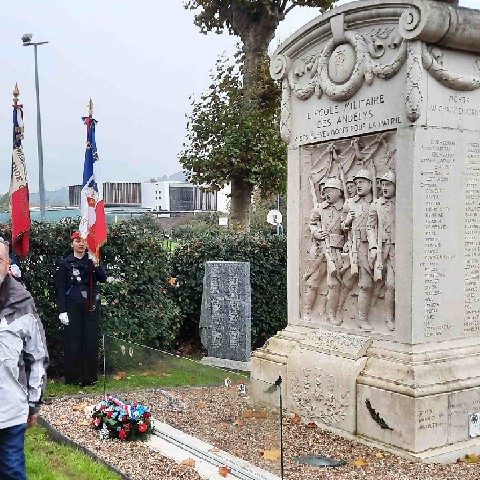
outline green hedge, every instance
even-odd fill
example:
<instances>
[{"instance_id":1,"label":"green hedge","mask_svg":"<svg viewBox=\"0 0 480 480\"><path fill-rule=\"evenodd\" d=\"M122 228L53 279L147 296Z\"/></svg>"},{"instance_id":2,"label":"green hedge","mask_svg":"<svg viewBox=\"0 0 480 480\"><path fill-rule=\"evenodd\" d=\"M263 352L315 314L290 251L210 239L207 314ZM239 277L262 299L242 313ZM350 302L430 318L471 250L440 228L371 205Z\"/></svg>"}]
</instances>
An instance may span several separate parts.
<instances>
[{"instance_id":1,"label":"green hedge","mask_svg":"<svg viewBox=\"0 0 480 480\"><path fill-rule=\"evenodd\" d=\"M168 254L164 248L164 238L162 232L157 230L150 219L144 218L137 220L129 220L109 225L108 242L103 250L103 259L109 282L101 285L102 298L101 319L101 331L155 348L169 348L177 337L179 329L179 310L168 294ZM54 274L58 261L71 251L70 244L70 233L78 228L78 220L66 219L60 222L32 222L30 255L21 264L22 272L35 302L45 328L51 361L50 374L61 374L63 361L63 340L55 298Z\"/></svg>"},{"instance_id":2,"label":"green hedge","mask_svg":"<svg viewBox=\"0 0 480 480\"><path fill-rule=\"evenodd\" d=\"M286 238L282 236L269 236L233 233L217 229L214 234L201 234L194 238L184 239L171 254L165 248L164 234L151 217L109 224L109 238L102 255L109 282L101 285L102 298L101 327L103 332L155 348L168 349L180 342L199 340L199 321L205 260L249 261L251 265L252 305L252 347L257 348L287 324L286 290ZM66 219L60 222L32 222L30 255L21 264L22 272L45 327L51 360L50 375L62 375L63 355L63 337L55 299L54 271L59 260L70 252L70 233L78 228L78 220ZM177 286L169 285L169 277L177 277Z\"/></svg>"},{"instance_id":3,"label":"green hedge","mask_svg":"<svg viewBox=\"0 0 480 480\"><path fill-rule=\"evenodd\" d=\"M207 234L182 242L172 254L171 265L172 277L177 277L177 286L171 289L183 316L181 336L183 340L198 340L204 270L206 261L249 261L251 270L252 302L252 348L257 348L278 331L286 326L287 322L286 261L287 254L286 237L273 235L269 236L245 234L223 233L216 232L216 235Z\"/></svg>"}]
</instances>

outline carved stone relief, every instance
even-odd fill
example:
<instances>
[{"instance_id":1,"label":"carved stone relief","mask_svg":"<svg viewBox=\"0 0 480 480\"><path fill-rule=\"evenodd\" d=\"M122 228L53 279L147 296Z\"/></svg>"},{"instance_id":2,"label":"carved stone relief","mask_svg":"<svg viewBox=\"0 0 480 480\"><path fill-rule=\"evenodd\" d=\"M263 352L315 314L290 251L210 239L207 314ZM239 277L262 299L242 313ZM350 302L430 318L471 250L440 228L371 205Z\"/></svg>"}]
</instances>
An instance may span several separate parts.
<instances>
[{"instance_id":1,"label":"carved stone relief","mask_svg":"<svg viewBox=\"0 0 480 480\"><path fill-rule=\"evenodd\" d=\"M281 134L284 141L290 144L292 127L292 95L303 102L315 95L320 99L324 93L329 99L338 102L349 100L357 93L364 84L371 85L376 77L384 79L392 78L399 72L403 64L407 62L407 86L405 100L405 109L408 119L413 122L419 120L423 99L420 82L425 71L447 88L459 91L468 91L480 88L480 58L474 61L473 70L475 75L467 75L452 71L443 64L443 54L440 48L416 39L408 34L424 21L420 19L422 12L414 9L400 17L399 24L389 27L379 27L363 32L345 29L343 23L339 24L339 19L331 20L332 36L320 49L294 61L284 54L279 54L272 59L270 71L273 79L282 80L282 101Z\"/></svg>"},{"instance_id":2,"label":"carved stone relief","mask_svg":"<svg viewBox=\"0 0 480 480\"><path fill-rule=\"evenodd\" d=\"M395 330L395 216L396 212L395 195L395 137L392 132L303 147L302 151L304 180L310 187L310 198L302 197L306 224L304 240L306 259L302 264L302 319L307 322L327 322L338 327L348 318L347 327L369 331L374 330L391 331Z\"/></svg>"},{"instance_id":3,"label":"carved stone relief","mask_svg":"<svg viewBox=\"0 0 480 480\"><path fill-rule=\"evenodd\" d=\"M293 372L292 377L292 394L294 404L300 412L308 418L317 418L327 425L334 426L345 419L349 403L349 390L340 388L334 376L325 372L320 368L303 368L301 372Z\"/></svg>"}]
</instances>

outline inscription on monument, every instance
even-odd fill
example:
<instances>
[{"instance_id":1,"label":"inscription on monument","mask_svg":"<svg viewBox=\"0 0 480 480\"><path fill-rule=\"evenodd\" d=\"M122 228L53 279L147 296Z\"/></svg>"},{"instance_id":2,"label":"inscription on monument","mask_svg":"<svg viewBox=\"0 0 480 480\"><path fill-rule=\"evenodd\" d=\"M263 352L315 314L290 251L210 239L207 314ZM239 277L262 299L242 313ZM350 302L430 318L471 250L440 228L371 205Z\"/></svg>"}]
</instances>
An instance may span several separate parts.
<instances>
[{"instance_id":1,"label":"inscription on monument","mask_svg":"<svg viewBox=\"0 0 480 480\"><path fill-rule=\"evenodd\" d=\"M423 267L425 276L425 302L424 313L425 317L424 332L425 337L439 337L452 328L448 318L442 314L441 304L448 286L447 270L454 264L455 253L446 246L447 237L451 236L453 225L447 220L451 210L449 199L452 168L455 164L455 140L447 140L434 137L430 138L430 142L422 144L422 154L420 172L421 180L420 187L423 191L425 208L424 235L425 246Z\"/></svg>"},{"instance_id":2,"label":"inscription on monument","mask_svg":"<svg viewBox=\"0 0 480 480\"><path fill-rule=\"evenodd\" d=\"M479 296L480 278L480 164L480 140L466 143L465 177L465 184L466 188L465 195L465 277L464 281L465 297L464 332L469 332L480 331L480 300Z\"/></svg>"},{"instance_id":3,"label":"inscription on monument","mask_svg":"<svg viewBox=\"0 0 480 480\"><path fill-rule=\"evenodd\" d=\"M422 275L424 300L423 305L423 337L427 340L440 340L480 331L480 301L478 297L480 265L480 229L478 224L480 193L480 143L472 132L460 132L448 130L428 129L423 132L417 157L418 176L416 202L419 215L418 228L423 217L423 235L422 246L418 251L418 266ZM463 313L463 321L456 321L461 311Z\"/></svg>"},{"instance_id":4,"label":"inscription on monument","mask_svg":"<svg viewBox=\"0 0 480 480\"><path fill-rule=\"evenodd\" d=\"M432 430L445 427L445 416L443 413L439 413L430 408L418 411L418 430Z\"/></svg>"},{"instance_id":5,"label":"inscription on monument","mask_svg":"<svg viewBox=\"0 0 480 480\"><path fill-rule=\"evenodd\" d=\"M208 351L208 356L213 357L246 362L250 360L251 348L251 303L250 266L249 262L206 262L200 325L201 342Z\"/></svg>"},{"instance_id":6,"label":"inscription on monument","mask_svg":"<svg viewBox=\"0 0 480 480\"><path fill-rule=\"evenodd\" d=\"M305 114L307 122L311 130L295 137L295 143L303 143L341 137L345 137L381 130L386 130L397 127L403 123L402 117L398 115L387 114L383 111L393 102L387 94L381 94L357 98L342 103L326 102L329 106L316 108L307 110Z\"/></svg>"}]
</instances>

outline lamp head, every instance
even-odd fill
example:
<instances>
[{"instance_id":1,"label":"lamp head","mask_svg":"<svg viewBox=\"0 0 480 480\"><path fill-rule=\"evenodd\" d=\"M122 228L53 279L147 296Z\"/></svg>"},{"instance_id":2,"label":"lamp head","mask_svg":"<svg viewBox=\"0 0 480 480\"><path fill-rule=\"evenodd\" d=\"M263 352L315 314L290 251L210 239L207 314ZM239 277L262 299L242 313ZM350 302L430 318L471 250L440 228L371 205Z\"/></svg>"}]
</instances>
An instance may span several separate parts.
<instances>
[{"instance_id":1,"label":"lamp head","mask_svg":"<svg viewBox=\"0 0 480 480\"><path fill-rule=\"evenodd\" d=\"M32 33L27 33L22 36L22 40L24 44L24 45L30 43L32 39L33 35Z\"/></svg>"}]
</instances>

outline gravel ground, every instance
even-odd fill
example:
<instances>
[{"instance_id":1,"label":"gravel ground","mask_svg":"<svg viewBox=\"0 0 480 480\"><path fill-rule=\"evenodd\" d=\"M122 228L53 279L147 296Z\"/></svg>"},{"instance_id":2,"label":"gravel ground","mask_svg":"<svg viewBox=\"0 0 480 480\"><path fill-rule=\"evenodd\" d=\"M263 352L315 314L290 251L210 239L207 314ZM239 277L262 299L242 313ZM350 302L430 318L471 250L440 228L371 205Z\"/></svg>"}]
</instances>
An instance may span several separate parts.
<instances>
[{"instance_id":1,"label":"gravel ground","mask_svg":"<svg viewBox=\"0 0 480 480\"><path fill-rule=\"evenodd\" d=\"M236 390L217 387L194 387L190 388L161 390L153 392L136 392L123 398L149 406L155 418L198 437L221 449L243 458L266 470L279 474L280 465L278 460L265 460L264 456L278 456L279 442L279 419L278 412L255 408L249 397L240 396ZM352 480L368 478L375 480L461 480L475 480L480 478L480 463L464 463L448 465L429 465L412 462L382 451L340 437L332 433L303 424L299 417L283 419L285 467L283 476L287 480L307 480L325 479ZM99 441L97 432L90 427L83 411L74 411L73 407L85 404L93 404L100 400L100 397L60 399L42 407L40 414L63 435L90 450L133 480L172 479L198 480L200 476L190 467L179 465L157 453L152 451L143 442L123 442L119 440ZM332 469L324 469L305 466L295 461L292 456L307 455L322 455L348 462L345 466Z\"/></svg>"}]
</instances>

